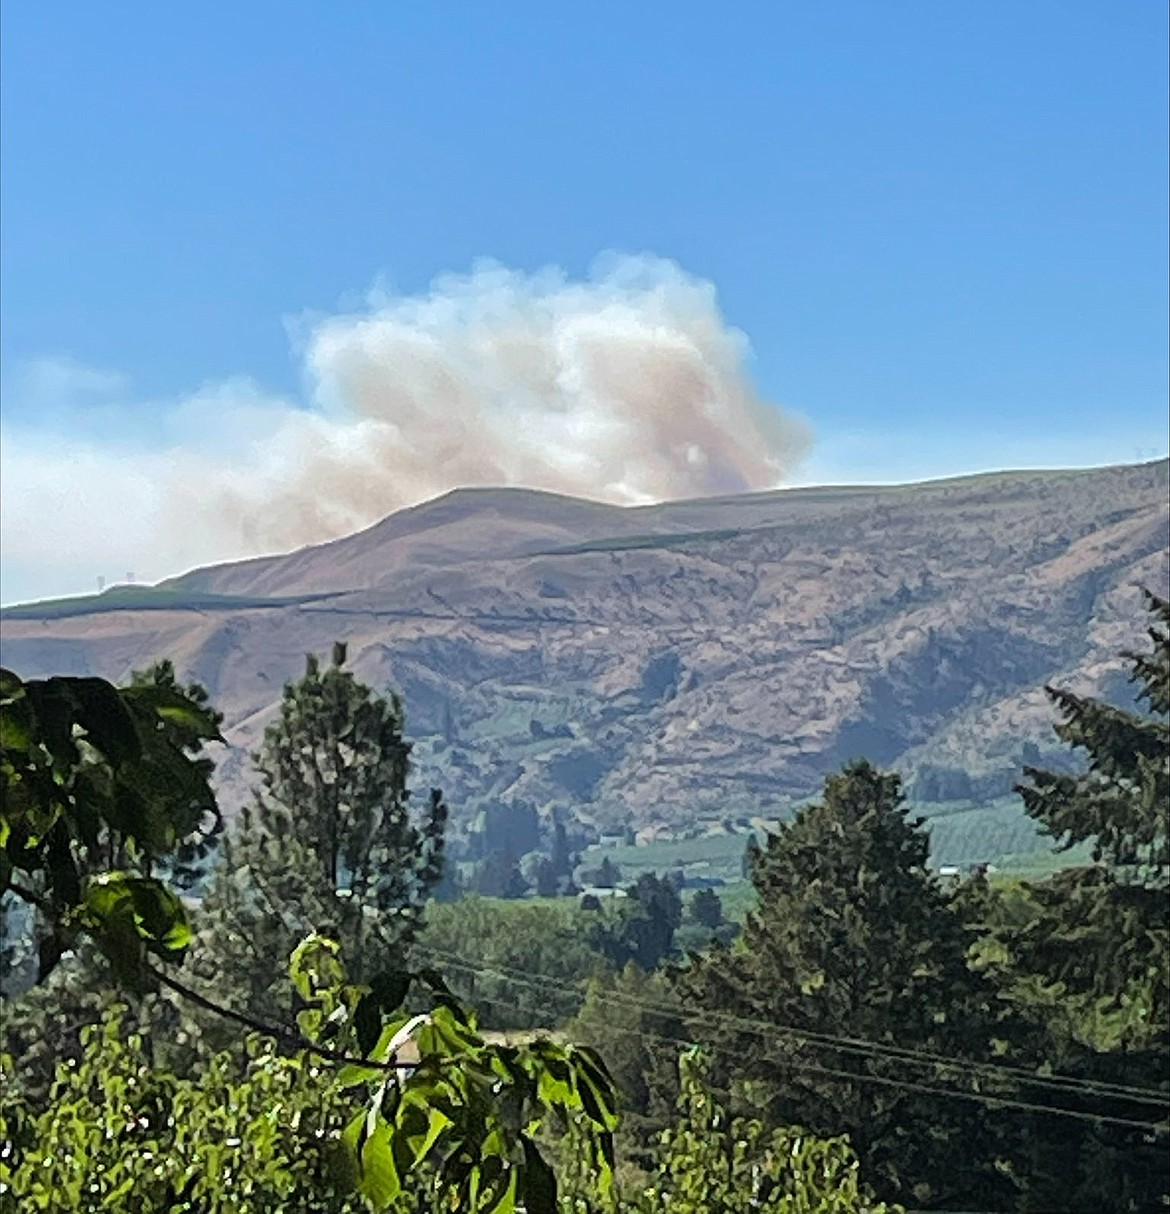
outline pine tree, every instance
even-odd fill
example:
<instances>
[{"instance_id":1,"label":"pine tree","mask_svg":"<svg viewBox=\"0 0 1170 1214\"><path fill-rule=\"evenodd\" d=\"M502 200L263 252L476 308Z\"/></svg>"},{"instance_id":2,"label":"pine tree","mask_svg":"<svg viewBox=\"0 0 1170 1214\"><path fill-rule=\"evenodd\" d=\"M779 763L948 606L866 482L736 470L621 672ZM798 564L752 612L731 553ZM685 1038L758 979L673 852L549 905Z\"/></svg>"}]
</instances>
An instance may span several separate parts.
<instances>
[{"instance_id":1,"label":"pine tree","mask_svg":"<svg viewBox=\"0 0 1170 1214\"><path fill-rule=\"evenodd\" d=\"M682 905L678 892L670 882L652 873L643 873L628 891L628 895L618 907L613 921L605 925L596 942L598 947L618 970L632 962L646 972L656 969L672 951L675 933L681 923Z\"/></svg>"},{"instance_id":2,"label":"pine tree","mask_svg":"<svg viewBox=\"0 0 1170 1214\"><path fill-rule=\"evenodd\" d=\"M446 807L438 790L433 790L421 821L410 813L407 785L410 745L403 738L403 712L397 696L376 694L344 668L345 648L338 644L327 670L311 655L303 679L285 686L280 712L254 759L263 783L254 803L245 809L228 838L205 903L197 962L222 1001L267 1016L287 1016L291 994L285 974L289 954L305 935L317 930L341 940L349 970L358 978L389 968L402 958L419 929L425 900L442 873Z\"/></svg>"},{"instance_id":3,"label":"pine tree","mask_svg":"<svg viewBox=\"0 0 1170 1214\"><path fill-rule=\"evenodd\" d=\"M869 1044L945 1054L960 1059L981 1054L989 994L965 962L970 934L926 866L929 838L904 803L899 779L860 761L828 779L823 798L748 853L758 902L735 949L714 948L678 975L680 993L693 1018L691 1030L708 1043L725 1076L755 1110L765 1110L774 1125L800 1125L818 1134L848 1134L864 1165L888 1196L926 1203L949 1199L990 1200L1000 1186L976 1106L935 1099L897 1086L929 1083L936 1077L933 1065L875 1055ZM829 1041L860 1043L849 1049Z\"/></svg>"},{"instance_id":4,"label":"pine tree","mask_svg":"<svg viewBox=\"0 0 1170 1214\"><path fill-rule=\"evenodd\" d=\"M1040 1022L1046 1055L1062 1073L1088 1080L1163 1091L1163 1107L1098 1096L1081 1100L1081 1113L1107 1113L1136 1121L1170 1118L1170 601L1146 595L1153 617L1148 654L1126 653L1137 707L1125 708L1051 687L1045 689L1061 715L1055 733L1085 760L1075 774L1030 768L1019 790L1027 810L1063 848L1088 844L1093 863L1063 872L1028 891L1036 912L1019 928L998 934L1024 1011ZM1029 1209L1045 1209L1058 1199L1065 1210L1144 1210L1170 1203L1170 1181L1165 1132L1160 1138L1126 1127L1056 1123L1041 1118L1030 1128Z\"/></svg>"},{"instance_id":5,"label":"pine tree","mask_svg":"<svg viewBox=\"0 0 1170 1214\"><path fill-rule=\"evenodd\" d=\"M1064 849L1089 843L1094 864L1060 874L1039 893L1046 912L1029 942L1036 944L1034 963L1064 984L1071 993L1119 1003L1136 998L1146 1003L1145 1024L1134 1022L1131 1045L1170 1033L1170 925L1166 920L1170 887L1170 602L1149 594L1148 601L1156 620L1150 630L1151 654L1127 653L1131 681L1138 686L1137 699L1149 712L1129 710L1053 687L1045 688L1063 718L1054 728L1059 738L1087 759L1084 770L1071 774L1026 768L1029 783L1018 788L1027 810Z\"/></svg>"},{"instance_id":6,"label":"pine tree","mask_svg":"<svg viewBox=\"0 0 1170 1214\"><path fill-rule=\"evenodd\" d=\"M694 923L713 930L721 926L724 921L722 904L717 894L709 888L701 888L694 894L689 909L689 916Z\"/></svg>"}]
</instances>

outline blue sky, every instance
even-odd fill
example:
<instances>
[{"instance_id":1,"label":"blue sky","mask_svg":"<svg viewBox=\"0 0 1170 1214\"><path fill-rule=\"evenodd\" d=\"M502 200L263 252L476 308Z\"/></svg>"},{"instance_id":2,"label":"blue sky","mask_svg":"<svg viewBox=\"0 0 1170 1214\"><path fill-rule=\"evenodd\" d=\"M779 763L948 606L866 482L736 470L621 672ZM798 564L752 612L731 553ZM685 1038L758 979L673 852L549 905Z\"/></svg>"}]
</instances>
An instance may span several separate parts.
<instances>
[{"instance_id":1,"label":"blue sky","mask_svg":"<svg viewBox=\"0 0 1170 1214\"><path fill-rule=\"evenodd\" d=\"M685 291L661 265L631 310L667 291L693 320L696 284L710 284L720 323L747 336L740 368L716 389L736 397L740 377L812 434L804 460L780 461L789 481L900 480L1004 466L1108 463L1164 455L1167 447L1167 6L1159 0L900 3L389 4L247 0L248 4L12 3L2 6L0 340L5 436L3 600L93 588L95 577L162 576L189 563L285 545L302 536L241 527L218 542L213 518L195 543L176 544L169 468L183 485L198 485L224 434L239 479L289 410L364 419L353 361L359 317L424 296L441 274L469 275L484 257L506 266L528 294L509 316L531 319L531 276L549 265L563 270L559 301L610 251L670 260L690 284ZM641 500L660 486L690 486L635 461L596 491ZM76 535L79 492L96 533L71 546L29 540L29 524ZM483 309L421 326L427 341L461 342ZM261 478L277 500L301 449L294 441ZM339 315L353 319L337 358L322 369L324 336ZM609 317L616 288L607 284L567 308ZM313 522L312 539L353 521L347 505ZM492 466L531 479L532 463L503 455ZM709 465L741 458L712 438ZM418 417L444 425L434 399ZM391 447L392 460L435 452ZM336 439L349 450L366 430ZM609 448L589 467L611 468Z\"/></svg>"}]
</instances>

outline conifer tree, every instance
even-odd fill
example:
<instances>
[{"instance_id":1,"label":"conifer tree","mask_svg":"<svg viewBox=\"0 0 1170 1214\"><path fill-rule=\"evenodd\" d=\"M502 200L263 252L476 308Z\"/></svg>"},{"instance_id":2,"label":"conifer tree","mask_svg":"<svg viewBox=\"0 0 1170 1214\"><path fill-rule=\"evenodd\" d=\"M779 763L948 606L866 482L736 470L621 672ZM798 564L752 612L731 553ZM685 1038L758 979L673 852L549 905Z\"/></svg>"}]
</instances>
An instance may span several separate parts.
<instances>
[{"instance_id":1,"label":"conifer tree","mask_svg":"<svg viewBox=\"0 0 1170 1214\"><path fill-rule=\"evenodd\" d=\"M254 759L263 783L254 803L245 809L228 838L205 904L197 961L223 1001L240 1009L272 1017L287 1016L291 997L284 975L289 954L302 938L314 931L332 935L342 943L348 968L358 978L390 968L401 960L420 927L424 902L441 875L447 811L440 792L433 789L421 819L410 813L408 784L410 744L403 739L403 711L396 695L378 695L345 668L345 647L337 644L328 669L310 655L303 679L285 686L279 716L266 731L262 747Z\"/></svg>"},{"instance_id":2,"label":"conifer tree","mask_svg":"<svg viewBox=\"0 0 1170 1214\"><path fill-rule=\"evenodd\" d=\"M828 779L823 797L750 852L750 868L759 901L734 949L714 948L678 975L680 993L692 1016L692 1032L707 1042L724 1076L755 1111L765 1110L773 1124L802 1126L818 1134L846 1134L884 1194L924 1204L956 1199L993 1200L1003 1197L977 1106L937 1100L899 1085L930 1084L935 1067L878 1053L873 1047L891 1046L961 1059L982 1054L989 994L965 962L970 934L926 866L929 841L920 821L912 820L897 778L860 761Z\"/></svg>"},{"instance_id":3,"label":"conifer tree","mask_svg":"<svg viewBox=\"0 0 1170 1214\"><path fill-rule=\"evenodd\" d=\"M694 895L689 908L689 916L693 922L713 930L721 926L724 921L722 904L717 894L709 888L700 888Z\"/></svg>"},{"instance_id":4,"label":"conifer tree","mask_svg":"<svg viewBox=\"0 0 1170 1214\"><path fill-rule=\"evenodd\" d=\"M1133 1121L1170 1123L1170 659L1170 601L1147 594L1152 620L1148 653L1125 653L1136 688L1135 707L1125 708L1051 687L1045 689L1061 715L1055 733L1085 760L1074 774L1029 768L1020 791L1027 810L1064 849L1088 844L1093 863L1065 871L1027 890L1036 912L1020 927L997 934L1022 1012L1040 1023L1045 1060L1065 1075L1162 1095L1161 1104L1090 1093L1074 1102L1082 1114L1106 1113ZM1145 1210L1170 1204L1169 1134L1105 1124L1057 1122L1041 1117L1024 1134L1032 1156L1021 1169L1027 1178L1026 1208L1079 1210Z\"/></svg>"},{"instance_id":5,"label":"conifer tree","mask_svg":"<svg viewBox=\"0 0 1170 1214\"><path fill-rule=\"evenodd\" d=\"M1129 1045L1166 1037L1170 1030L1170 927L1166 917L1170 888L1170 601L1147 595L1154 621L1148 633L1153 646L1148 654L1126 653L1137 702L1148 711L1125 709L1061 689L1045 688L1063 718L1054 728L1061 740L1082 754L1086 761L1082 771L1070 774L1027 768L1028 783L1018 788L1027 810L1064 849L1088 843L1094 864L1062 873L1038 893L1046 912L1024 945L1032 944L1032 964L1062 982L1072 994L1108 1000L1117 1005L1132 999L1144 1000L1146 1015L1132 1021Z\"/></svg>"},{"instance_id":6,"label":"conifer tree","mask_svg":"<svg viewBox=\"0 0 1170 1214\"><path fill-rule=\"evenodd\" d=\"M671 952L682 915L681 899L676 889L669 881L651 873L643 873L627 892L627 896L616 909L613 918L600 924L593 943L619 970L632 962L647 972L656 969Z\"/></svg>"}]
</instances>

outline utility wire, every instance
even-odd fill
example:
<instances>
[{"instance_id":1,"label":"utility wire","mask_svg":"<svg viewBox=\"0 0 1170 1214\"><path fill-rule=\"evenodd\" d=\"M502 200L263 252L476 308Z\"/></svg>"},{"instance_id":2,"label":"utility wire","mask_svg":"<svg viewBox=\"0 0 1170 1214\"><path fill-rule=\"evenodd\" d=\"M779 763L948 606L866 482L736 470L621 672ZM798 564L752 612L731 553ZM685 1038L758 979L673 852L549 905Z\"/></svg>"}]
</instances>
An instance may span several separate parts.
<instances>
[{"instance_id":1,"label":"utility wire","mask_svg":"<svg viewBox=\"0 0 1170 1214\"><path fill-rule=\"evenodd\" d=\"M837 1037L713 1012L706 1019L732 1022L750 1033L771 1037L784 1034L849 1053L878 1058L884 1054L892 1060L924 1064L937 1063L972 1071L987 1070L994 1079L1019 1072L1026 1082L1044 1085L1049 1078L1034 1076L1022 1068L999 1067L995 1064L970 1062L925 1051L914 1051L853 1038ZM1018 1101L988 1094L927 1087L907 1081L828 1070L791 1059L792 1066L855 1080L870 1081L1050 1113L1153 1130L1161 1128L1158 1124ZM456 955L424 946L416 946L455 968L498 978L542 991L552 988L575 994L582 994L581 987L509 967L493 968L470 962ZM658 1005L610 991L610 998L622 1005L659 1016L676 1017L683 1015L681 1009ZM1102 1087L1120 1088L1124 1094L1114 1098L1165 1107L1168 1099L1149 1090L1102 1084ZM1080 1082L1070 1077L1053 1077L1071 1094L1100 1098L1109 1094L1095 1090L1095 1081ZM664 1039L680 1045L680 1039Z\"/></svg>"},{"instance_id":2,"label":"utility wire","mask_svg":"<svg viewBox=\"0 0 1170 1214\"><path fill-rule=\"evenodd\" d=\"M1084 1120L1097 1124L1110 1124L1151 1133L1168 1133L1166 1125L1028 1102L984 1093L937 1087L905 1080L828 1068L811 1063L785 1059L785 1064L807 1073L827 1076L855 1082L870 1082L945 1098L957 1098L970 1100L996 1107L1006 1107ZM620 1029L616 1031L674 1045L693 1045L694 1043L641 1030Z\"/></svg>"},{"instance_id":3,"label":"utility wire","mask_svg":"<svg viewBox=\"0 0 1170 1214\"><path fill-rule=\"evenodd\" d=\"M843 1049L886 1055L911 1061L933 1062L943 1065L959 1065L986 1072L991 1076L1015 1076L1029 1083L1093 1095L1110 1095L1122 1099L1164 1107L1170 1104L1170 1093L1160 1093L1154 1089L1058 1075L1042 1076L1022 1067L998 1063L968 1061L930 1051L890 1045L862 1038L845 1037L780 1025L763 1019L745 1017L723 1012L706 1012L704 1019L723 1022L750 1032L784 1033ZM534 977L547 984L557 985L557 980L524 970L503 966L500 970L524 978ZM652 1005L640 1000L643 1010L663 1015L680 1015L681 1010L661 1005ZM419 945L437 957L445 957L453 963L470 964L465 957ZM560 984L560 989L578 994L584 993L583 984ZM637 1003L633 996L618 995L620 999Z\"/></svg>"},{"instance_id":4,"label":"utility wire","mask_svg":"<svg viewBox=\"0 0 1170 1214\"><path fill-rule=\"evenodd\" d=\"M941 1097L966 1099L994 1106L1007 1107L1088 1121L1095 1124L1110 1124L1151 1133L1166 1134L1167 1125L1030 1102L984 1093L926 1085L912 1081L828 1068L787 1058L785 1064L802 1071L857 1082L871 1082ZM550 979L522 979L491 968L464 962L452 966L482 975L495 976L505 981L543 991L551 987L564 991L572 988ZM675 1046L697 1044L679 1037L669 1037L646 1030L616 1027L614 1031ZM670 1011L634 1000L624 1000L618 995L617 1001L642 1010L648 1010L660 1015L678 1016L678 1011ZM497 1006L515 1011L523 1010L512 1004L492 999ZM968 1064L952 1059L950 1065L962 1067ZM726 1048L715 1047L726 1054Z\"/></svg>"}]
</instances>

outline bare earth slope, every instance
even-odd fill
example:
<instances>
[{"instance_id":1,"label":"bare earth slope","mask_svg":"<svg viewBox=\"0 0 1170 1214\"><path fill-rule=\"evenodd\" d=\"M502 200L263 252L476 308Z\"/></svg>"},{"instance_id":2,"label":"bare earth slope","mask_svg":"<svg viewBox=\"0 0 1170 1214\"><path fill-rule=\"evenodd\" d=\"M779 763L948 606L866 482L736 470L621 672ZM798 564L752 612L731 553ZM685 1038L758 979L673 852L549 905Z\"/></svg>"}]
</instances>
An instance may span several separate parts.
<instances>
[{"instance_id":1,"label":"bare earth slope","mask_svg":"<svg viewBox=\"0 0 1170 1214\"><path fill-rule=\"evenodd\" d=\"M1168 575L1168 464L1160 463L1084 471L1004 473L910 486L811 489L625 509L523 490L462 490L391 517L358 535L292 554L194 571L159 587L4 612L3 663L26 675L91 672L117 679L163 655L206 685L226 715L233 750L222 767L228 803L245 796L248 750L254 747L287 679L300 674L306 653L345 639L358 675L404 693L421 782L441 783L461 817L493 798L562 805L598 822L673 823L782 811L846 758L862 754L901 768L930 800L994 797L1011 785L1027 741L1049 749L1051 713L1039 688L1051 679L1079 689L1123 695L1117 651L1141 638L1140 585L1165 591Z\"/></svg>"}]
</instances>

